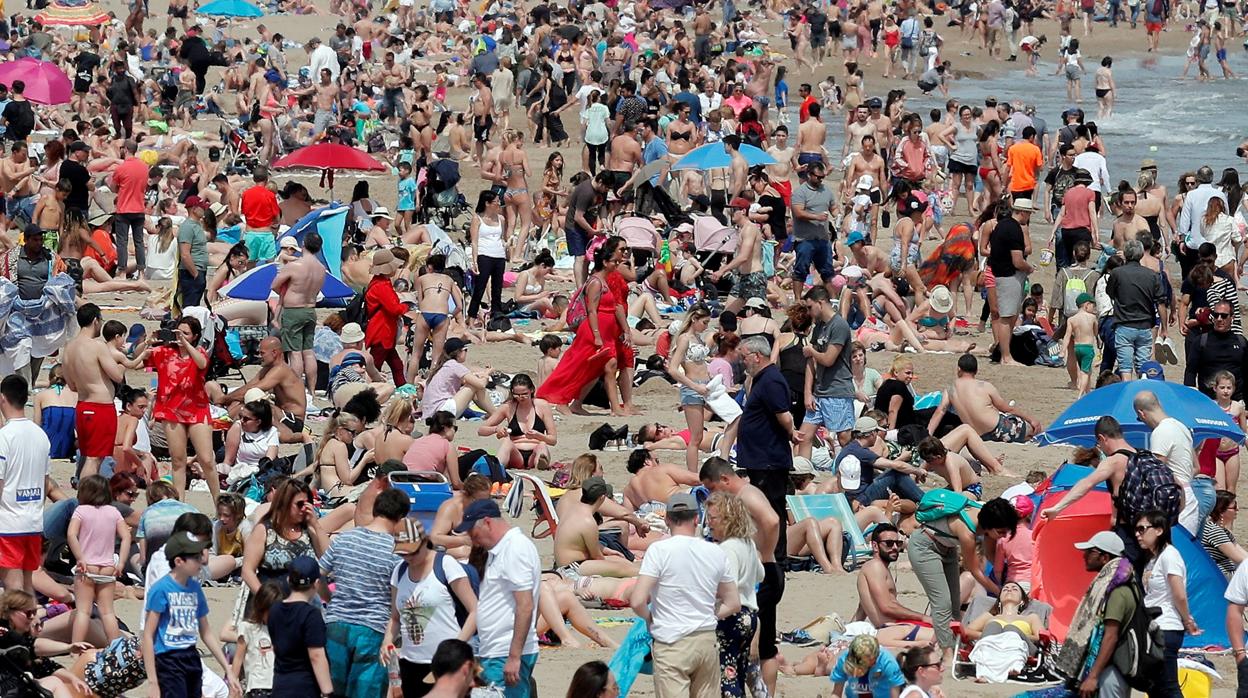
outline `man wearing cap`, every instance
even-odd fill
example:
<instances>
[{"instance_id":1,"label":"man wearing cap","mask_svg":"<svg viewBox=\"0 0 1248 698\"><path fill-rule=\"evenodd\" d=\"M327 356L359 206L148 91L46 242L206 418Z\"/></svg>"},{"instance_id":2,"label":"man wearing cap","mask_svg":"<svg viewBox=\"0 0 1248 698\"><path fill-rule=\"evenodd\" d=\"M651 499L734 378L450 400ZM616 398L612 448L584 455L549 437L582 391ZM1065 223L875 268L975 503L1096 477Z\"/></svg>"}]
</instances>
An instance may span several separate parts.
<instances>
[{"instance_id":1,"label":"man wearing cap","mask_svg":"<svg viewBox=\"0 0 1248 698\"><path fill-rule=\"evenodd\" d=\"M1071 627L1083 641L1064 644L1057 658L1057 672L1078 682L1077 693L1082 696L1097 696L1101 698L1130 698L1131 689L1119 668L1129 664L1129 657L1120 656L1125 630L1131 623L1135 614L1144 612L1141 596L1129 565L1121 565L1124 547L1118 536L1108 531L1100 531L1086 541L1074 544L1082 552L1085 571L1096 574L1076 611ZM1089 639L1099 634L1100 640L1095 657L1087 656L1092 646Z\"/></svg>"},{"instance_id":2,"label":"man wearing cap","mask_svg":"<svg viewBox=\"0 0 1248 698\"><path fill-rule=\"evenodd\" d=\"M318 258L322 245L321 236L313 230L304 235L302 256L282 266L272 283L272 289L279 297L282 349L288 354L290 367L297 377L305 378L308 391L315 391L317 382L317 364L313 349L313 341L317 323L315 305L324 283L327 270Z\"/></svg>"},{"instance_id":3,"label":"man wearing cap","mask_svg":"<svg viewBox=\"0 0 1248 698\"><path fill-rule=\"evenodd\" d=\"M649 546L643 561L640 575L631 595L630 604L635 613L646 622L654 641L652 646L655 692L661 698L684 696L706 698L720 694L720 668L716 630L718 621L734 615L741 607L735 575L729 567L729 558L722 547L698 537L697 525L699 506L693 494L673 495L667 502L665 518L672 536Z\"/></svg>"},{"instance_id":4,"label":"man wearing cap","mask_svg":"<svg viewBox=\"0 0 1248 698\"><path fill-rule=\"evenodd\" d=\"M393 286L392 277L403 265L389 249L379 249L373 253L370 271L371 279L364 293L365 314L369 319L365 332L365 345L372 356L375 366L380 370L383 365L389 365L395 386L401 386L407 383L403 362L397 351L397 335L402 316L408 311L408 306L400 300Z\"/></svg>"},{"instance_id":5,"label":"man wearing cap","mask_svg":"<svg viewBox=\"0 0 1248 698\"><path fill-rule=\"evenodd\" d=\"M851 438L838 454L834 468L837 473L841 487L852 504L858 508L869 506L878 501L888 502L892 493L906 501L899 510L904 514L912 513L914 507L922 497L923 492L914 481L925 479L926 475L923 469L903 461L883 458L872 449L885 431L873 417L860 417L853 424Z\"/></svg>"},{"instance_id":6,"label":"man wearing cap","mask_svg":"<svg viewBox=\"0 0 1248 698\"><path fill-rule=\"evenodd\" d=\"M990 252L986 263L996 279L996 302L992 322L994 340L1000 352L1001 365L1021 365L1012 358L1009 346L1015 319L1021 310L1027 276L1033 269L1026 257L1030 252L1030 239L1026 232L1034 208L1030 199L1014 199L1012 216L999 220L990 237Z\"/></svg>"},{"instance_id":7,"label":"man wearing cap","mask_svg":"<svg viewBox=\"0 0 1248 698\"><path fill-rule=\"evenodd\" d=\"M491 499L473 501L464 507L463 521L453 530L458 534L468 533L473 544L489 550L487 565L481 582L477 612L477 626L483 679L496 686L505 687L506 698L529 698L534 695L530 682L538 651L535 622L542 567L537 550L532 541L518 529L509 525L503 520L497 504Z\"/></svg>"},{"instance_id":8,"label":"man wearing cap","mask_svg":"<svg viewBox=\"0 0 1248 698\"><path fill-rule=\"evenodd\" d=\"M582 482L580 497L574 501L560 500L559 523L554 536L554 562L558 573L565 579L573 581L583 576L636 577L639 569L637 564L619 556L606 557L601 548L598 523L595 517L599 510L613 495L613 488L603 478L594 476Z\"/></svg>"},{"instance_id":9,"label":"man wearing cap","mask_svg":"<svg viewBox=\"0 0 1248 698\"><path fill-rule=\"evenodd\" d=\"M90 156L91 147L83 141L76 141L68 146L68 156L62 162L59 173L60 179L69 181L73 187L65 200L65 210L66 222L85 221L91 193L95 188L95 183L85 165Z\"/></svg>"},{"instance_id":10,"label":"man wearing cap","mask_svg":"<svg viewBox=\"0 0 1248 698\"><path fill-rule=\"evenodd\" d=\"M179 253L179 261L177 290L179 298L178 307L183 309L200 305L206 289L206 273L208 262L207 239L202 223L208 203L197 195L191 195L185 202L188 217L179 225L177 234Z\"/></svg>"},{"instance_id":11,"label":"man wearing cap","mask_svg":"<svg viewBox=\"0 0 1248 698\"><path fill-rule=\"evenodd\" d=\"M269 187L269 175L267 167L260 165L253 170L253 186L244 191L241 197L241 208L246 227L244 238L251 261L266 262L276 256L276 245L275 230L282 214L275 194Z\"/></svg>"},{"instance_id":12,"label":"man wearing cap","mask_svg":"<svg viewBox=\"0 0 1248 698\"><path fill-rule=\"evenodd\" d=\"M144 223L146 218L145 194L150 170L147 164L137 157L138 143L131 139L122 144L126 159L112 171L112 186L116 192L115 211L113 226L113 238L117 251L117 267L123 273L128 267L128 253L129 239L134 238L136 273L141 277L146 265L146 259Z\"/></svg>"},{"instance_id":13,"label":"man wearing cap","mask_svg":"<svg viewBox=\"0 0 1248 698\"><path fill-rule=\"evenodd\" d=\"M729 299L724 309L731 312L738 312L748 301L758 299L766 303L767 278L763 271L761 229L749 217L750 200L743 197L737 197L729 202L731 223L738 228L739 238L736 251L732 260L711 274L710 278L713 283L718 283L723 276L731 272L734 280Z\"/></svg>"}]
</instances>

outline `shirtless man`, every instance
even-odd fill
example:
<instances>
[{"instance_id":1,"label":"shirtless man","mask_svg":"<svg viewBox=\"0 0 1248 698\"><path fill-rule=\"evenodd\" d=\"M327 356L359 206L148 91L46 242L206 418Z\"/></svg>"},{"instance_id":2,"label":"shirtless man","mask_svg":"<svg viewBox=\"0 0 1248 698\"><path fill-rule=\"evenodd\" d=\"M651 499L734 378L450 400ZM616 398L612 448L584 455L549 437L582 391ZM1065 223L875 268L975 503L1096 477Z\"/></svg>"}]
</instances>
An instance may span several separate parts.
<instances>
[{"instance_id":1,"label":"shirtless man","mask_svg":"<svg viewBox=\"0 0 1248 698\"><path fill-rule=\"evenodd\" d=\"M388 123L394 124L406 115L407 110L405 104L403 88L408 82L409 77L407 69L403 66L396 63L394 51L387 51L383 60L383 64L378 72L383 88L382 112Z\"/></svg>"},{"instance_id":2,"label":"shirtless man","mask_svg":"<svg viewBox=\"0 0 1248 698\"><path fill-rule=\"evenodd\" d=\"M612 178L611 190L618 192L621 186L630 179L634 170L643 167L643 157L642 148L637 134L640 124L625 124L622 132L611 139L609 150L605 164L605 168Z\"/></svg>"},{"instance_id":3,"label":"shirtless man","mask_svg":"<svg viewBox=\"0 0 1248 698\"><path fill-rule=\"evenodd\" d=\"M711 281L716 284L725 274L732 272L735 278L725 310L737 313L750 299L759 299L765 303L767 299L767 278L763 270L761 230L757 224L750 220L748 212L751 202L741 196L730 202L731 222L739 230L739 239L736 251L732 260L710 275Z\"/></svg>"},{"instance_id":4,"label":"shirtless man","mask_svg":"<svg viewBox=\"0 0 1248 698\"><path fill-rule=\"evenodd\" d=\"M957 376L950 392L950 400L960 418L985 440L1007 443L1022 443L1043 430L1044 426L1014 403L1006 401L991 383L977 378L978 360L972 354L965 354L958 359Z\"/></svg>"},{"instance_id":5,"label":"shirtless man","mask_svg":"<svg viewBox=\"0 0 1248 698\"><path fill-rule=\"evenodd\" d=\"M723 138L724 149L730 157L728 188L729 201L741 197L748 187L748 177L749 167L747 162L739 151L741 140L739 135L730 135Z\"/></svg>"},{"instance_id":6,"label":"shirtless man","mask_svg":"<svg viewBox=\"0 0 1248 698\"><path fill-rule=\"evenodd\" d=\"M1151 229L1146 219L1135 212L1138 199L1137 193L1132 188L1120 193L1119 204L1121 212L1115 219L1112 226L1111 244L1117 250L1122 250L1125 242L1136 239L1138 233L1150 233Z\"/></svg>"},{"instance_id":7,"label":"shirtless man","mask_svg":"<svg viewBox=\"0 0 1248 698\"><path fill-rule=\"evenodd\" d=\"M693 29L695 37L695 54L698 61L704 64L710 64L710 50L711 34L715 24L704 7L698 6L693 25Z\"/></svg>"},{"instance_id":8,"label":"shirtless man","mask_svg":"<svg viewBox=\"0 0 1248 698\"><path fill-rule=\"evenodd\" d=\"M853 120L846 125L846 135L842 152L842 157L846 156L852 152L856 152L860 149L864 137L870 135L874 138L875 126L867 120L871 112L865 104L857 107L853 113Z\"/></svg>"},{"instance_id":9,"label":"shirtless man","mask_svg":"<svg viewBox=\"0 0 1248 698\"><path fill-rule=\"evenodd\" d=\"M79 395L76 411L75 427L78 435L79 449L85 459L79 477L97 474L103 458L112 454L117 428L117 410L114 404L115 386L125 380L125 367L114 359L112 351L103 341L98 341L103 323L100 308L93 303L86 303L77 310L78 334L65 346L63 372L68 387Z\"/></svg>"},{"instance_id":10,"label":"shirtless man","mask_svg":"<svg viewBox=\"0 0 1248 698\"><path fill-rule=\"evenodd\" d=\"M456 316L461 316L465 304L460 287L444 273L446 258L444 254L433 254L428 258L424 273L417 278L415 290L418 312L414 315L415 333L414 351L417 356L422 355L426 340L432 340L431 365L440 365L445 340L449 325L450 299L454 299ZM407 367L407 382L416 384L420 361L409 361Z\"/></svg>"},{"instance_id":11,"label":"shirtless man","mask_svg":"<svg viewBox=\"0 0 1248 698\"><path fill-rule=\"evenodd\" d=\"M493 96L486 77L482 75L478 75L473 78L473 85L477 91L470 98L473 116L474 148L474 159L480 161L491 138L491 131L494 124L493 111Z\"/></svg>"},{"instance_id":12,"label":"shirtless man","mask_svg":"<svg viewBox=\"0 0 1248 698\"><path fill-rule=\"evenodd\" d=\"M282 412L282 419L276 423L282 443L303 443L306 411L306 395L303 382L285 361L282 350L282 342L276 337L268 337L261 341L258 353L263 366L253 379L232 392L223 395L220 386L214 383L207 384L210 401L236 411L241 405L248 390L258 388L273 395L275 404Z\"/></svg>"},{"instance_id":13,"label":"shirtless man","mask_svg":"<svg viewBox=\"0 0 1248 698\"><path fill-rule=\"evenodd\" d=\"M613 494L613 489L602 477L591 477L583 481L579 498L573 502L560 499L559 523L554 536L554 563L557 572L566 579L574 580L584 576L635 577L639 572L639 564L616 555L605 556L599 541L599 527L594 515Z\"/></svg>"},{"instance_id":14,"label":"shirtless man","mask_svg":"<svg viewBox=\"0 0 1248 698\"><path fill-rule=\"evenodd\" d=\"M934 641L934 632L930 626L931 620L928 616L908 608L899 602L895 581L890 569L891 564L897 561L904 546L904 542L898 529L890 523L879 523L872 532L871 539L874 555L860 569L856 585L860 602L853 617L854 621L865 620L879 631L877 638L891 648L907 642L901 646L923 646Z\"/></svg>"},{"instance_id":15,"label":"shirtless man","mask_svg":"<svg viewBox=\"0 0 1248 698\"><path fill-rule=\"evenodd\" d=\"M778 125L774 130L766 151L770 155L776 160L776 164L766 166L766 174L772 185L783 197L787 204L792 194L791 176L797 166L796 157L797 150L796 145L789 146L787 142L789 131L784 125Z\"/></svg>"},{"instance_id":16,"label":"shirtless man","mask_svg":"<svg viewBox=\"0 0 1248 698\"><path fill-rule=\"evenodd\" d=\"M623 492L626 506L643 515L651 511L662 510L665 502L672 494L685 491L700 484L696 473L692 473L683 465L664 465L648 450L639 447L630 454L626 468L632 476Z\"/></svg>"},{"instance_id":17,"label":"shirtless man","mask_svg":"<svg viewBox=\"0 0 1248 698\"><path fill-rule=\"evenodd\" d=\"M891 147L893 143L893 125L891 120L888 116L881 113L882 103L880 99L873 97L866 102L869 109L868 121L875 126L875 135L877 144L881 152L891 152Z\"/></svg>"},{"instance_id":18,"label":"shirtless man","mask_svg":"<svg viewBox=\"0 0 1248 698\"><path fill-rule=\"evenodd\" d=\"M957 452L951 452L940 439L930 435L918 444L917 453L924 469L940 476L948 483L948 489L970 495L979 500L983 500L983 490L979 475L970 464L968 460Z\"/></svg>"},{"instance_id":19,"label":"shirtless man","mask_svg":"<svg viewBox=\"0 0 1248 698\"><path fill-rule=\"evenodd\" d=\"M859 142L860 150L852 158L847 168L845 176L842 182L842 198L847 199L854 193L851 188L864 175L871 175L873 182L879 184L889 181L886 175L884 158L877 152L875 135L867 133L863 135ZM883 202L878 188L870 192L873 204L879 205ZM875 231L875 223L872 219L871 230Z\"/></svg>"},{"instance_id":20,"label":"shirtless man","mask_svg":"<svg viewBox=\"0 0 1248 698\"><path fill-rule=\"evenodd\" d=\"M321 236L315 232L308 232L304 238L302 255L293 261L282 265L272 284L272 288L279 296L282 349L288 353L291 368L297 377L304 376L309 391L315 391L317 380L317 365L313 347L314 336L317 323L315 306L326 276L326 268L317 258L322 246Z\"/></svg>"},{"instance_id":21,"label":"shirtless man","mask_svg":"<svg viewBox=\"0 0 1248 698\"><path fill-rule=\"evenodd\" d=\"M0 160L0 193L6 200L5 210L0 210L0 220L6 221L20 211L29 221L33 214L37 190L33 176L36 170L35 163L29 159L26 142L14 142L12 147L10 156Z\"/></svg>"},{"instance_id":22,"label":"shirtless man","mask_svg":"<svg viewBox=\"0 0 1248 698\"><path fill-rule=\"evenodd\" d=\"M318 136L335 122L334 108L339 96L339 86L334 82L332 72L327 68L321 68L318 84L294 92L298 95L311 95L315 111L313 122L313 135Z\"/></svg>"},{"instance_id":23,"label":"shirtless man","mask_svg":"<svg viewBox=\"0 0 1248 698\"><path fill-rule=\"evenodd\" d=\"M473 501L491 498L491 483L487 477L478 473L472 473L464 480L462 488L439 506L429 532L431 541L436 545L444 548L447 553L462 561L467 559L472 547L471 540L467 534L455 534L454 529L463 521L463 509Z\"/></svg>"},{"instance_id":24,"label":"shirtless man","mask_svg":"<svg viewBox=\"0 0 1248 698\"><path fill-rule=\"evenodd\" d=\"M799 176L804 180L806 167L810 164L816 162L826 165L825 157L826 149L824 144L826 139L827 129L820 116L821 106L816 102L809 105L809 118L799 125L796 148L798 153L797 159Z\"/></svg>"}]
</instances>

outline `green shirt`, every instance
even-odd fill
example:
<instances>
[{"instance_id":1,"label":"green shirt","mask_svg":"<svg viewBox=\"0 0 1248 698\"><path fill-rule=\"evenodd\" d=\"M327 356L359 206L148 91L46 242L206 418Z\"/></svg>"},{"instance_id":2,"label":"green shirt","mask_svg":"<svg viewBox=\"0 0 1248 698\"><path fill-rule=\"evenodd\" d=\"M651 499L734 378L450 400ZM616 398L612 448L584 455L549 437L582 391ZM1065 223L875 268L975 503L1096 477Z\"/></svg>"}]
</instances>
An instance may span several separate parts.
<instances>
[{"instance_id":1,"label":"green shirt","mask_svg":"<svg viewBox=\"0 0 1248 698\"><path fill-rule=\"evenodd\" d=\"M1134 614L1137 604L1135 597L1129 585L1124 584L1111 591L1105 605L1104 619L1117 621L1121 627L1125 627Z\"/></svg>"},{"instance_id":2,"label":"green shirt","mask_svg":"<svg viewBox=\"0 0 1248 698\"><path fill-rule=\"evenodd\" d=\"M178 231L178 239L179 245L186 243L190 245L191 258L196 267L201 273L205 273L208 265L207 239L205 231L201 224L188 217L180 225Z\"/></svg>"}]
</instances>

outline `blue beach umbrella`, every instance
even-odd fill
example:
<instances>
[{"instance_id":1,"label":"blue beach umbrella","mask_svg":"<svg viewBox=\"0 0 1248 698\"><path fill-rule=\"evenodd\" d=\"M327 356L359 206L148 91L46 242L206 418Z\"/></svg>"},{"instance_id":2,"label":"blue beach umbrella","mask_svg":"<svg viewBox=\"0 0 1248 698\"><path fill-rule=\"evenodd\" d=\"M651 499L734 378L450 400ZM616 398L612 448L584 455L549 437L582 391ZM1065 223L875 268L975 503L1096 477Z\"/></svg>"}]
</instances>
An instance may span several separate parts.
<instances>
[{"instance_id":1,"label":"blue beach umbrella","mask_svg":"<svg viewBox=\"0 0 1248 698\"><path fill-rule=\"evenodd\" d=\"M1147 447L1151 429L1137 418L1133 404L1134 397L1142 391L1151 391L1156 395L1165 412L1191 429L1196 442L1212 438L1225 438L1237 442L1244 441L1245 434L1214 401L1196 389L1177 383L1153 380L1136 380L1113 384L1090 392L1067 408L1037 440L1042 445L1058 443L1090 447L1095 445L1094 427L1100 416L1109 415L1115 417L1121 425L1126 439L1135 447Z\"/></svg>"},{"instance_id":2,"label":"blue beach umbrella","mask_svg":"<svg viewBox=\"0 0 1248 698\"><path fill-rule=\"evenodd\" d=\"M333 202L325 206L314 209L294 223L283 235L294 237L301 245L307 232L317 232L322 238L322 250L317 256L333 276L341 276L341 263L342 241L349 206L338 202Z\"/></svg>"},{"instance_id":3,"label":"blue beach umbrella","mask_svg":"<svg viewBox=\"0 0 1248 698\"><path fill-rule=\"evenodd\" d=\"M220 289L222 294L233 299L267 301L272 294L272 284L278 273L278 263L269 263L252 268ZM331 274L327 274L318 299L331 299L352 298L356 292L342 281Z\"/></svg>"},{"instance_id":4,"label":"blue beach umbrella","mask_svg":"<svg viewBox=\"0 0 1248 698\"><path fill-rule=\"evenodd\" d=\"M731 158L725 150L722 143L717 142L701 146L689 152L672 166L671 170L706 170L726 168L731 165ZM768 165L778 164L776 159L761 149L747 144L741 144L739 151L749 166Z\"/></svg>"},{"instance_id":5,"label":"blue beach umbrella","mask_svg":"<svg viewBox=\"0 0 1248 698\"><path fill-rule=\"evenodd\" d=\"M245 0L215 0L202 6L197 10L198 14L213 16L237 18L254 18L261 17L265 14L259 7Z\"/></svg>"}]
</instances>

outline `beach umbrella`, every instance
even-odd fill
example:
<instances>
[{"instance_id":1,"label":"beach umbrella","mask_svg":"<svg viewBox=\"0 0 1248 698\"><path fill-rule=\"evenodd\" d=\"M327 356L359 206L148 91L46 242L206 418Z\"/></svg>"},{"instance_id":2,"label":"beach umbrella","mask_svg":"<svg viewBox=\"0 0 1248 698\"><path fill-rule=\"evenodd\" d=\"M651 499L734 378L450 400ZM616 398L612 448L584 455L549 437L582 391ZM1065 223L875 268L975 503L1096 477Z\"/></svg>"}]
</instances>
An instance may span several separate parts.
<instances>
[{"instance_id":1,"label":"beach umbrella","mask_svg":"<svg viewBox=\"0 0 1248 698\"><path fill-rule=\"evenodd\" d=\"M1041 445L1060 443L1088 447L1095 446L1094 426L1100 417L1106 415L1114 416L1121 425L1126 439L1135 447L1147 447L1151 429L1137 418L1133 405L1134 397L1143 390L1153 392L1168 415L1180 421L1192 430L1195 442L1213 438L1225 438L1237 442L1244 441L1245 434L1214 401L1196 389L1176 383L1156 380L1136 380L1117 383L1090 392L1062 412L1048 429L1036 438Z\"/></svg>"},{"instance_id":2,"label":"beach umbrella","mask_svg":"<svg viewBox=\"0 0 1248 698\"><path fill-rule=\"evenodd\" d=\"M35 15L34 19L45 26L98 26L107 23L110 19L108 13L98 4L94 2L85 2L80 4L70 5L58 3L53 3Z\"/></svg>"},{"instance_id":3,"label":"beach umbrella","mask_svg":"<svg viewBox=\"0 0 1248 698\"><path fill-rule=\"evenodd\" d=\"M24 96L32 102L47 105L55 105L69 103L72 92L72 82L62 69L54 63L32 58L24 58L0 64L0 83L11 85L18 80L25 82Z\"/></svg>"},{"instance_id":4,"label":"beach umbrella","mask_svg":"<svg viewBox=\"0 0 1248 698\"><path fill-rule=\"evenodd\" d=\"M389 171L388 167L363 151L341 144L328 142L311 145L297 150L273 163L274 168L299 168L318 169L322 171L321 186L329 188L332 194L334 174L335 170L370 171Z\"/></svg>"},{"instance_id":5,"label":"beach umbrella","mask_svg":"<svg viewBox=\"0 0 1248 698\"><path fill-rule=\"evenodd\" d=\"M202 6L197 10L197 14L212 16L234 18L254 18L261 17L265 14L260 8L245 0L215 0Z\"/></svg>"},{"instance_id":6,"label":"beach umbrella","mask_svg":"<svg viewBox=\"0 0 1248 698\"><path fill-rule=\"evenodd\" d=\"M273 295L272 284L277 275L279 265L275 263L268 263L249 270L222 287L221 292L225 296L236 299L266 301ZM328 273L318 300L331 299L352 298L356 292L342 281Z\"/></svg>"},{"instance_id":7,"label":"beach umbrella","mask_svg":"<svg viewBox=\"0 0 1248 698\"><path fill-rule=\"evenodd\" d=\"M299 219L286 231L285 235L293 237L302 244L305 235L309 232L317 232L321 237L323 242L321 252L317 255L333 276L341 276L341 262L342 240L349 206L338 202L332 202L327 205L313 210Z\"/></svg>"},{"instance_id":8,"label":"beach umbrella","mask_svg":"<svg viewBox=\"0 0 1248 698\"><path fill-rule=\"evenodd\" d=\"M726 168L731 165L731 158L725 150L722 143L717 142L703 145L687 153L670 168L674 170L706 170ZM744 157L749 166L768 165L778 164L774 158L761 149L747 144L742 144L739 149L740 154Z\"/></svg>"}]
</instances>

